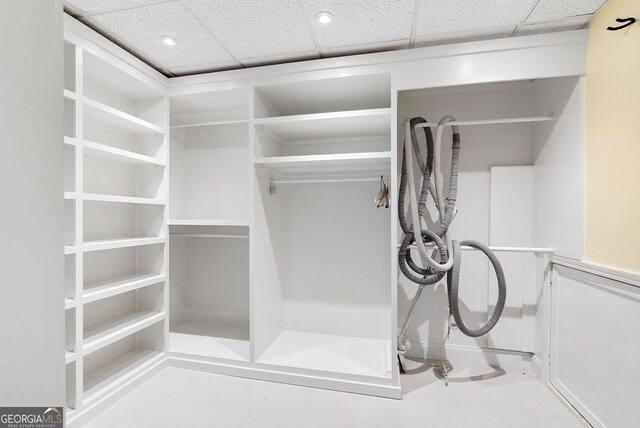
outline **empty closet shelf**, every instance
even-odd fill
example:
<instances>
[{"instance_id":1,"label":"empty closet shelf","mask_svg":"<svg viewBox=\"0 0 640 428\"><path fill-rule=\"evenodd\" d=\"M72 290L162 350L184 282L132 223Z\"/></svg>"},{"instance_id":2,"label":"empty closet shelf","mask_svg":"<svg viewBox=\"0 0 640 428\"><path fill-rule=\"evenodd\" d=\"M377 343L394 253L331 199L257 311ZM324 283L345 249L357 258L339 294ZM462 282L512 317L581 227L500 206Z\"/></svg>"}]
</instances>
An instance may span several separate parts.
<instances>
[{"instance_id":1,"label":"empty closet shelf","mask_svg":"<svg viewBox=\"0 0 640 428\"><path fill-rule=\"evenodd\" d=\"M70 298L65 298L65 310L73 308L76 306L76 303L74 299Z\"/></svg>"},{"instance_id":2,"label":"empty closet shelf","mask_svg":"<svg viewBox=\"0 0 640 428\"><path fill-rule=\"evenodd\" d=\"M86 252L103 250L121 248L160 244L165 242L165 237L152 237L150 238L137 238L117 239L93 241L88 241L83 244L83 251Z\"/></svg>"},{"instance_id":3,"label":"empty closet shelf","mask_svg":"<svg viewBox=\"0 0 640 428\"><path fill-rule=\"evenodd\" d=\"M74 352L69 351L65 351L65 364L68 364L76 360L76 356Z\"/></svg>"},{"instance_id":4,"label":"empty closet shelf","mask_svg":"<svg viewBox=\"0 0 640 428\"><path fill-rule=\"evenodd\" d=\"M366 152L364 153L326 154L318 155L286 156L254 158L254 164L262 166L274 172L284 174L304 174L323 173L332 174L366 172L371 172L390 171L390 166L391 152Z\"/></svg>"},{"instance_id":5,"label":"empty closet shelf","mask_svg":"<svg viewBox=\"0 0 640 428\"><path fill-rule=\"evenodd\" d=\"M163 355L160 351L144 350L135 350L126 353L119 357L84 374L84 405L88 404L119 385L138 376L143 372L153 367L164 359Z\"/></svg>"},{"instance_id":6,"label":"empty closet shelf","mask_svg":"<svg viewBox=\"0 0 640 428\"><path fill-rule=\"evenodd\" d=\"M381 108L379 109L369 109L285 116L256 119L254 123L259 131L268 131L274 135L282 142L361 137L376 137L381 136L390 137L390 108Z\"/></svg>"},{"instance_id":7,"label":"empty closet shelf","mask_svg":"<svg viewBox=\"0 0 640 428\"><path fill-rule=\"evenodd\" d=\"M83 97L83 101L85 108L85 118L94 122L99 123L126 133L137 135L153 133L164 134L164 129L159 126L137 117L130 114L104 104L87 97Z\"/></svg>"},{"instance_id":8,"label":"empty closet shelf","mask_svg":"<svg viewBox=\"0 0 640 428\"><path fill-rule=\"evenodd\" d=\"M103 194L91 193L87 193L65 192L65 199L81 199L86 201L107 202L155 205L166 205L166 200L162 199L126 196Z\"/></svg>"},{"instance_id":9,"label":"empty closet shelf","mask_svg":"<svg viewBox=\"0 0 640 428\"><path fill-rule=\"evenodd\" d=\"M130 275L121 277L107 281L103 281L87 284L84 289L83 298L85 303L88 303L109 297L163 282L166 279L164 274L144 274L140 275Z\"/></svg>"},{"instance_id":10,"label":"empty closet shelf","mask_svg":"<svg viewBox=\"0 0 640 428\"><path fill-rule=\"evenodd\" d=\"M169 343L169 351L173 353L195 355L232 360L249 361L249 354L250 350L249 339L249 332L248 328L220 324L215 325L199 322L184 322L171 328Z\"/></svg>"},{"instance_id":11,"label":"empty closet shelf","mask_svg":"<svg viewBox=\"0 0 640 428\"><path fill-rule=\"evenodd\" d=\"M392 343L388 340L375 339L324 334L285 330L280 333L273 342L260 357L257 362L270 365L294 367L304 369L342 373L352 375L390 378L391 374L390 348Z\"/></svg>"},{"instance_id":12,"label":"empty closet shelf","mask_svg":"<svg viewBox=\"0 0 640 428\"><path fill-rule=\"evenodd\" d=\"M165 319L165 313L157 311L134 311L123 315L109 319L99 323L86 327L83 334L84 339L83 350L85 355L89 354L120 339L128 336L156 323Z\"/></svg>"},{"instance_id":13,"label":"empty closet shelf","mask_svg":"<svg viewBox=\"0 0 640 428\"><path fill-rule=\"evenodd\" d=\"M154 157L148 156L122 149L90 141L85 140L83 146L85 155L93 158L114 161L126 164L141 166L165 166L165 163Z\"/></svg>"}]
</instances>

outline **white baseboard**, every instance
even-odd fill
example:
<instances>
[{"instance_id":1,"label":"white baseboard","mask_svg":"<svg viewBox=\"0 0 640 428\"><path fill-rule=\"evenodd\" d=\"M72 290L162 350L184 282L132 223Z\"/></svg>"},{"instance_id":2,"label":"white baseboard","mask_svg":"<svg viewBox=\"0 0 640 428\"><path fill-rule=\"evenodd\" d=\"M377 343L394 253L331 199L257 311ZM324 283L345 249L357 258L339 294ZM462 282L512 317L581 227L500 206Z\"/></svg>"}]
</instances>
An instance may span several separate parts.
<instances>
[{"instance_id":1,"label":"white baseboard","mask_svg":"<svg viewBox=\"0 0 640 428\"><path fill-rule=\"evenodd\" d=\"M454 365L458 365L470 367L478 367L495 366L505 368L511 368L529 370L531 365L532 355L528 353L506 350L492 349L455 345L445 345L445 357ZM414 342L408 341L407 346L408 350L406 356L410 358L437 360L440 354L440 344L432 344L421 342Z\"/></svg>"},{"instance_id":2,"label":"white baseboard","mask_svg":"<svg viewBox=\"0 0 640 428\"><path fill-rule=\"evenodd\" d=\"M529 372L531 373L537 378L544 383L548 383L548 379L544 378L542 362L538 357L539 356L535 355L531 357Z\"/></svg>"},{"instance_id":3,"label":"white baseboard","mask_svg":"<svg viewBox=\"0 0 640 428\"><path fill-rule=\"evenodd\" d=\"M170 355L168 359L168 367L173 367L225 375L249 378L259 380L311 387L389 398L401 399L402 395L400 383L394 384L391 379L379 382L350 380L333 378L319 373L314 374L297 372L290 368L283 370L274 366L264 365L259 367L227 362L210 361L196 357L188 357Z\"/></svg>"},{"instance_id":4,"label":"white baseboard","mask_svg":"<svg viewBox=\"0 0 640 428\"><path fill-rule=\"evenodd\" d=\"M167 367L167 359L163 358L155 364L150 366L143 371L115 387L101 398L80 410L74 411L66 423L66 428L77 428L86 423L91 419L95 417L102 412L129 393L134 389L166 367Z\"/></svg>"}]
</instances>

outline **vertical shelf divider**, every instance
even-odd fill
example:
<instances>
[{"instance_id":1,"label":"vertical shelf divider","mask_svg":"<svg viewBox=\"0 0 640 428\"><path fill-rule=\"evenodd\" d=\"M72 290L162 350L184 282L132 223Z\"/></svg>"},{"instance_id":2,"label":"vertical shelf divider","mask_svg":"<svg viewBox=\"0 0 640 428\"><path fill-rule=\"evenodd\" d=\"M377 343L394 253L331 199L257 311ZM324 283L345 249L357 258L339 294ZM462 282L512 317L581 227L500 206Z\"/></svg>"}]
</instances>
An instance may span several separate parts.
<instances>
[{"instance_id":1,"label":"vertical shelf divider","mask_svg":"<svg viewBox=\"0 0 640 428\"><path fill-rule=\"evenodd\" d=\"M75 347L76 359L75 367L76 371L75 378L76 385L75 390L75 410L79 412L83 407L84 392L83 387L84 382L83 349L83 321L84 317L83 306L83 292L84 260L82 251L83 233L83 219L84 207L82 198L75 198L75 244L76 248L75 259L75 292L76 306L75 313L76 343ZM77 195L81 195L83 191L83 172L84 168L83 141L84 124L83 119L83 104L82 100L83 88L83 48L76 44L75 65L75 88L76 92L75 125L75 135L76 139L75 152L75 191Z\"/></svg>"}]
</instances>

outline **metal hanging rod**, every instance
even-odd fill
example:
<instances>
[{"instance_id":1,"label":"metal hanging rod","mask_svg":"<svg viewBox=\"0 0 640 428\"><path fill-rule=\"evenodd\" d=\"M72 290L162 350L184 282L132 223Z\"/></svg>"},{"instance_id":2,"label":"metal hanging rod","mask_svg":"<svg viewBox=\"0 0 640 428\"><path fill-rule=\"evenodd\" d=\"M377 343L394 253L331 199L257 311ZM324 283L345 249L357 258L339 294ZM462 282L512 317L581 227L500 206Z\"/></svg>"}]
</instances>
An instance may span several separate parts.
<instances>
[{"instance_id":1,"label":"metal hanging rod","mask_svg":"<svg viewBox=\"0 0 640 428\"><path fill-rule=\"evenodd\" d=\"M534 116L528 117L506 118L490 119L478 120L459 120L447 122L444 126L452 126L481 125L499 124L522 123L539 122L552 121L554 118L553 114L546 116ZM435 127L439 126L437 122L418 123L415 128ZM404 124L398 124L398 126L404 126Z\"/></svg>"},{"instance_id":2,"label":"metal hanging rod","mask_svg":"<svg viewBox=\"0 0 640 428\"><path fill-rule=\"evenodd\" d=\"M390 180L390 175L386 174L382 174L377 176L367 177L347 177L325 178L311 178L307 179L303 178L298 179L274 178L271 183L278 184L292 184L315 183L327 183L350 182L380 182L381 175L385 180Z\"/></svg>"},{"instance_id":3,"label":"metal hanging rod","mask_svg":"<svg viewBox=\"0 0 640 428\"><path fill-rule=\"evenodd\" d=\"M179 233L171 233L170 236L188 237L199 238L218 238L241 239L247 239L250 237L246 235L239 235L217 234L199 234Z\"/></svg>"}]
</instances>

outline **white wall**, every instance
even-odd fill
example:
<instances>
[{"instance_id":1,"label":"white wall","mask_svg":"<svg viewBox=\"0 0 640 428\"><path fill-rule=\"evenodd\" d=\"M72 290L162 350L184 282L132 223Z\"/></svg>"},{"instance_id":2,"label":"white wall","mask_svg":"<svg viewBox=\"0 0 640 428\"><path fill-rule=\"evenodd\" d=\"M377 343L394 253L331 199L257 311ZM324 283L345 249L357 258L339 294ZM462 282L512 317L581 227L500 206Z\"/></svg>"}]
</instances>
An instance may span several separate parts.
<instances>
[{"instance_id":1,"label":"white wall","mask_svg":"<svg viewBox=\"0 0 640 428\"><path fill-rule=\"evenodd\" d=\"M61 1L39 1L5 0L1 4L0 21L1 59L0 68L0 127L2 131L2 155L0 159L0 192L3 201L0 213L0 341L2 348L0 355L0 406L61 406L64 401L64 330L63 182L62 11Z\"/></svg>"}]
</instances>

